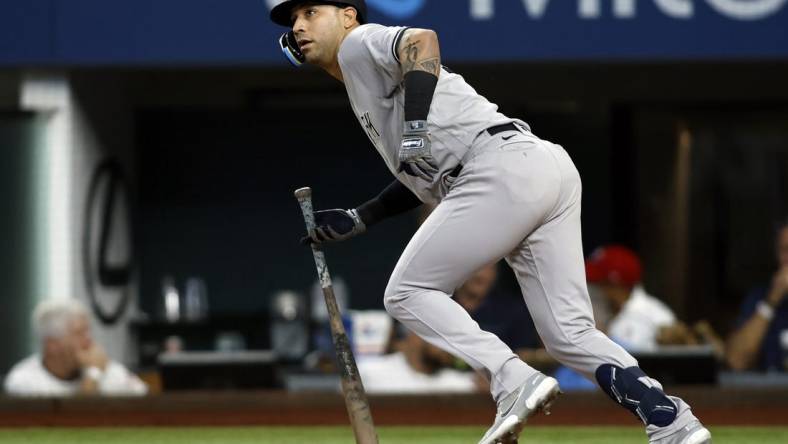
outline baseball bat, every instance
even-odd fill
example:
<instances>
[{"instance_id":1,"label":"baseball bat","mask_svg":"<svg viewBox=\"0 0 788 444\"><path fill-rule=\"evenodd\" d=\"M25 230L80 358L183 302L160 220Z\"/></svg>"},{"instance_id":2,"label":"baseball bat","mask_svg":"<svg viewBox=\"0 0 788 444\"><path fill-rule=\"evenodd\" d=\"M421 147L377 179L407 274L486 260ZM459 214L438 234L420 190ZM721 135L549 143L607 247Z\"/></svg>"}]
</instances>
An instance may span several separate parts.
<instances>
[{"instance_id":1,"label":"baseball bat","mask_svg":"<svg viewBox=\"0 0 788 444\"><path fill-rule=\"evenodd\" d=\"M337 355L343 395L355 438L356 444L378 444L378 437L375 430L371 412L348 337L346 333L333 291L331 279L323 251L317 245L312 244L313 255L328 312L333 341ZM295 196L298 201L306 224L307 232L311 232L315 227L315 222L311 197L312 193L311 188L305 187L295 191Z\"/></svg>"}]
</instances>

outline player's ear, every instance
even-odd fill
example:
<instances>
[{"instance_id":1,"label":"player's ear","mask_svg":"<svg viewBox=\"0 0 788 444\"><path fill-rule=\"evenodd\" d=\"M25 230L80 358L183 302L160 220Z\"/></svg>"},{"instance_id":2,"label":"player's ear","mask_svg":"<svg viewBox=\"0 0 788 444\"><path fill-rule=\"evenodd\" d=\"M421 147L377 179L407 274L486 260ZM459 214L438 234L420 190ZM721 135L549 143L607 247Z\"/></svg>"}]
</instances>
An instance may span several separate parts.
<instances>
[{"instance_id":1,"label":"player's ear","mask_svg":"<svg viewBox=\"0 0 788 444\"><path fill-rule=\"evenodd\" d=\"M346 30L353 26L354 23L357 22L357 12L355 8L351 7L346 7L342 9L342 13L343 23Z\"/></svg>"}]
</instances>

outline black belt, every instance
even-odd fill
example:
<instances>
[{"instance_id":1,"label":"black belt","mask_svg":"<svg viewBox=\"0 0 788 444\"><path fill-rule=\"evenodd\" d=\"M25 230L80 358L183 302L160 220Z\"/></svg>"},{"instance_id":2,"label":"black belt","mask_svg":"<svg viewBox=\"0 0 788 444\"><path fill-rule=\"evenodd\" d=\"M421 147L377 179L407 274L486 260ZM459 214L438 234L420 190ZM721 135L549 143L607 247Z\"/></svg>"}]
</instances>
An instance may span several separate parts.
<instances>
[{"instance_id":1,"label":"black belt","mask_svg":"<svg viewBox=\"0 0 788 444\"><path fill-rule=\"evenodd\" d=\"M490 136L494 136L500 133L508 131L514 131L523 132L522 128L510 122L510 123L503 124L490 127L486 130ZM448 175L451 177L457 177L463 169L463 164L458 164Z\"/></svg>"},{"instance_id":2,"label":"black belt","mask_svg":"<svg viewBox=\"0 0 788 444\"><path fill-rule=\"evenodd\" d=\"M514 124L515 123L509 123L503 124L491 127L486 130L490 136L494 136L500 133L508 131L515 131L522 132L521 128Z\"/></svg>"}]
</instances>

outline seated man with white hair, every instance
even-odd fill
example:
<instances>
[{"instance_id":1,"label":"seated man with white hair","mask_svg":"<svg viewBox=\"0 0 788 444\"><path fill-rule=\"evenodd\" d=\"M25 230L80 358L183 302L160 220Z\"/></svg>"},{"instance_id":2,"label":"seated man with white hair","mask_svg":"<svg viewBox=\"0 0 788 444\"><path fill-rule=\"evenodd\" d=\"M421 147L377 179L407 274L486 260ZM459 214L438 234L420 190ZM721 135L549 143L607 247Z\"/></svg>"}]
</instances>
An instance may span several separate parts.
<instances>
[{"instance_id":1,"label":"seated man with white hair","mask_svg":"<svg viewBox=\"0 0 788 444\"><path fill-rule=\"evenodd\" d=\"M49 300L39 303L33 313L33 323L41 348L40 353L30 356L18 363L13 367L5 380L5 390L7 394L17 396L120 395L143 395L147 393L147 385L122 365L109 359L103 350L92 338L88 313L84 305L76 300Z\"/></svg>"}]
</instances>

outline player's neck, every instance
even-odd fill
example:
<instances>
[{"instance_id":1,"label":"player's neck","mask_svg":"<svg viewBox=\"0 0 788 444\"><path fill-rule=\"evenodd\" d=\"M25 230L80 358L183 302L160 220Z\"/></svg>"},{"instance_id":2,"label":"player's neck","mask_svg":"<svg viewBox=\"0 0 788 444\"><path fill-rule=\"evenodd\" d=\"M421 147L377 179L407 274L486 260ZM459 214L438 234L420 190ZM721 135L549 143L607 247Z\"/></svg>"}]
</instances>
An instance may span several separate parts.
<instances>
[{"instance_id":1,"label":"player's neck","mask_svg":"<svg viewBox=\"0 0 788 444\"><path fill-rule=\"evenodd\" d=\"M339 81L344 83L343 75L339 63L338 58L338 54L339 50L337 50L333 55L330 60L326 61L327 62L317 64L317 66L324 70L330 75ZM342 40L344 42L344 36Z\"/></svg>"},{"instance_id":2,"label":"player's neck","mask_svg":"<svg viewBox=\"0 0 788 444\"><path fill-rule=\"evenodd\" d=\"M342 44L349 34L355 29L360 26L357 22L350 27L351 28L346 29L337 48L337 52L333 56L330 62L325 65L320 67L323 69L330 75L344 84L344 79L338 60L338 54Z\"/></svg>"},{"instance_id":3,"label":"player's neck","mask_svg":"<svg viewBox=\"0 0 788 444\"><path fill-rule=\"evenodd\" d=\"M322 68L330 75L341 82L344 83L343 75L341 69L337 60L335 59L333 64Z\"/></svg>"}]
</instances>

